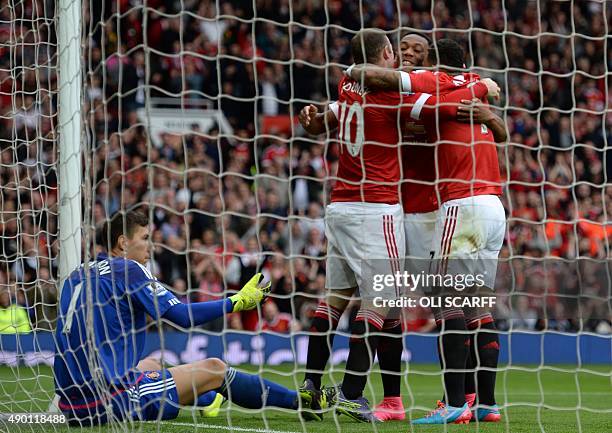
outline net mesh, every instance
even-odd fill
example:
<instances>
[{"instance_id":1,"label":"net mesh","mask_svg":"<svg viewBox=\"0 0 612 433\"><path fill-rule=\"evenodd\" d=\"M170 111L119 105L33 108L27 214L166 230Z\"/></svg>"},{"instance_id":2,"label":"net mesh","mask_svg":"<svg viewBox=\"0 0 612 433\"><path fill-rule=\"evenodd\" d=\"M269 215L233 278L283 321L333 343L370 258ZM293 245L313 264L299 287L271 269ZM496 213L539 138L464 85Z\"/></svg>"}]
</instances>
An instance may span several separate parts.
<instances>
[{"instance_id":1,"label":"net mesh","mask_svg":"<svg viewBox=\"0 0 612 433\"><path fill-rule=\"evenodd\" d=\"M291 389L300 385L305 362L307 338L319 301L325 294L325 259L324 212L337 170L340 150L332 132L320 137L308 136L294 118L306 103L323 105L336 99L343 68L352 63L349 40L362 27L386 29L394 45L405 31L421 31L436 40L447 37L461 41L473 72L495 79L502 88L501 114L509 129L509 142L499 148L508 224L498 279L497 325L503 333L506 354L498 375L498 402L508 415L500 431L513 431L513 424L530 420L542 431L558 431L553 417L559 415L576 431L600 431L606 420L589 420L592 415L612 412L610 405L597 398L610 392L610 370L590 363L609 363L611 339L609 216L612 210L610 143L610 4L604 1L359 1L114 1L83 1L83 182L84 258L94 253L94 233L117 211L144 209L153 223L151 271L185 303L219 299L240 287L260 268L273 283L271 299L256 312L229 315L196 329L181 330L184 341L169 324L149 323L147 329L161 341L150 353L173 365L221 355L231 364L254 364L258 373L271 373ZM29 332L33 343L12 343L8 335L1 338L0 412L44 412L53 393L52 358L57 296L58 221L57 60L57 7L52 0L9 0L0 4L0 198L2 314L12 314L9 328L0 323L0 333ZM419 363L438 364L431 317L406 317L405 329L430 343L412 346L409 337L403 360L413 359L401 379L406 408L414 418L441 396L440 370ZM260 411L257 426L233 405L222 411L219 424L237 428L303 431L317 429L284 412L291 429ZM353 301L340 321L339 332L347 336L358 307ZM342 373L348 344L333 352L330 370ZM367 391L380 401L379 373L373 372ZM202 422L195 413L182 414L182 423ZM542 355L522 357L521 344ZM326 428L340 430L341 417Z\"/></svg>"},{"instance_id":2,"label":"net mesh","mask_svg":"<svg viewBox=\"0 0 612 433\"><path fill-rule=\"evenodd\" d=\"M56 46L54 30L53 11L41 2L3 2L0 6L0 138L0 212L1 242L0 275L3 318L2 333L29 332L33 329L53 330L55 320L56 288L54 282L54 265L57 255L57 163L56 124L57 111L56 100ZM3 351L3 366L2 395L11 397L2 408L2 412L13 411L12 404L20 405L25 412L48 405L48 396L32 393L32 389L48 389L52 379L48 371L39 370L36 366L41 358L47 362L53 357L50 352L33 353L27 358L17 356L17 351ZM25 373L17 366L25 362L32 366L33 375Z\"/></svg>"}]
</instances>

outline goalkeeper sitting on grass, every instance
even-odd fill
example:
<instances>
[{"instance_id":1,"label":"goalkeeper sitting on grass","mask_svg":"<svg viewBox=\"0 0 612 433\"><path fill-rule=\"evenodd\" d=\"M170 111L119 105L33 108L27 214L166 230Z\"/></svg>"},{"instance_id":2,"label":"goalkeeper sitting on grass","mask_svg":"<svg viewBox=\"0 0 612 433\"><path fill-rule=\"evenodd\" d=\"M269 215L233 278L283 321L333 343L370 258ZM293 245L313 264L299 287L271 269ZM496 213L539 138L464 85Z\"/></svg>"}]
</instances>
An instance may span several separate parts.
<instances>
[{"instance_id":1,"label":"goalkeeper sitting on grass","mask_svg":"<svg viewBox=\"0 0 612 433\"><path fill-rule=\"evenodd\" d=\"M103 424L111 420L163 420L177 418L180 406L207 406L211 401L211 390L246 408L259 408L266 406L297 409L301 399L302 407L310 408L311 396L302 395L254 375L239 372L218 359L212 358L166 369L151 359L141 360L146 338L146 314L157 320L163 318L184 328L198 326L228 313L256 308L270 289L270 283L260 288L261 274L257 274L236 294L224 300L187 304L183 304L154 278L144 265L149 259L149 223L147 217L137 212L129 212L124 215L116 214L105 227L105 237L111 246L109 255L76 269L63 285L55 335L57 344L54 365L56 391L60 398L58 406L72 424L81 425Z\"/></svg>"}]
</instances>

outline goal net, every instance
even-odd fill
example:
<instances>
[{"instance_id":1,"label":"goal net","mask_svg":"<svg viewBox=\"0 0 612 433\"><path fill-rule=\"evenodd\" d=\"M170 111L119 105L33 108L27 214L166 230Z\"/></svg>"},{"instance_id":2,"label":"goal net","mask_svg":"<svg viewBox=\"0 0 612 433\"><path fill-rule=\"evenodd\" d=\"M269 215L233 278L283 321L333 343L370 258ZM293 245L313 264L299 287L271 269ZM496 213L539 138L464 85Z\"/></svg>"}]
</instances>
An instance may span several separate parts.
<instances>
[{"instance_id":1,"label":"goal net","mask_svg":"<svg viewBox=\"0 0 612 433\"><path fill-rule=\"evenodd\" d=\"M337 180L338 161L343 150L334 130L318 136L308 135L298 123L297 115L307 103L323 109L338 98L338 85L352 60L350 40L363 27L385 30L396 52L401 56L400 39L416 31L435 43L446 37L457 41L465 49L467 69L500 84L502 96L493 109L507 126L508 140L497 145L507 226L497 273L494 314L501 345L496 394L503 421L490 431L601 432L609 430L612 354L612 326L610 249L612 189L610 86L612 9L607 1L504 0L478 1L203 0L83 0L79 20L61 21L72 1L8 0L0 2L0 329L0 430L28 431L39 422L58 432L68 427L53 415L54 384L53 369L58 296L67 274L60 271L60 260L89 261L107 246L100 230L113 214L138 209L149 217L151 226L149 271L184 303L218 300L239 289L259 270L272 282L272 293L262 306L248 313L232 313L198 328L181 329L161 320L148 322L145 354L170 366L216 357L294 389L302 384L313 320L326 292L325 210ZM407 420L423 416L443 394L443 371L439 368L436 325L427 308L404 310L402 365L394 380L399 381ZM246 411L229 402L216 417L204 418L191 407L183 408L178 419L157 424L109 423L113 429L178 431L198 428L234 431L338 431L351 427L349 418L329 412L321 424L302 422L292 411ZM328 386L341 385L359 301L354 297L340 318L323 381ZM70 21L80 33L80 69L67 65L58 32ZM374 364L364 393L372 407L384 398L379 364ZM78 153L76 172L61 164L61 133ZM60 229L61 212L75 212L81 205L80 220ZM372 425L372 431L389 431L399 424ZM109 393L98 379L90 385L100 394ZM80 95L72 93L61 90L79 81ZM81 193L62 197L61 190L74 187ZM86 284L90 303L96 287Z\"/></svg>"}]
</instances>

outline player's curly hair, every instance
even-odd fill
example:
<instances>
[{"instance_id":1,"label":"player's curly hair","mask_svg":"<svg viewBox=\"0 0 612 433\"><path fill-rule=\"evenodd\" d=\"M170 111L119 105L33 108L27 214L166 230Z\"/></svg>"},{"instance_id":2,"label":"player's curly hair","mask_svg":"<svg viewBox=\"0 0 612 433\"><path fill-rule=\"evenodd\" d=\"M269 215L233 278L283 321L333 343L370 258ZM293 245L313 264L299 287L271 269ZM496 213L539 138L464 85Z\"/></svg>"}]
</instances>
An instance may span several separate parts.
<instances>
[{"instance_id":1,"label":"player's curly hair","mask_svg":"<svg viewBox=\"0 0 612 433\"><path fill-rule=\"evenodd\" d=\"M116 246L120 236L124 235L131 239L137 226L146 227L149 223L149 217L138 211L130 211L124 212L118 211L110 219L105 222L101 232L100 244L107 248L109 252Z\"/></svg>"},{"instance_id":2,"label":"player's curly hair","mask_svg":"<svg viewBox=\"0 0 612 433\"><path fill-rule=\"evenodd\" d=\"M387 44L389 40L385 32L377 29L363 29L356 34L351 40L351 50L354 63L358 64L367 63L376 63L380 57L382 52Z\"/></svg>"},{"instance_id":3,"label":"player's curly hair","mask_svg":"<svg viewBox=\"0 0 612 433\"><path fill-rule=\"evenodd\" d=\"M464 50L460 44L454 40L446 38L444 38L437 41L430 48L428 57L431 65L438 65L442 67L446 66L455 69L465 69L465 54Z\"/></svg>"}]
</instances>

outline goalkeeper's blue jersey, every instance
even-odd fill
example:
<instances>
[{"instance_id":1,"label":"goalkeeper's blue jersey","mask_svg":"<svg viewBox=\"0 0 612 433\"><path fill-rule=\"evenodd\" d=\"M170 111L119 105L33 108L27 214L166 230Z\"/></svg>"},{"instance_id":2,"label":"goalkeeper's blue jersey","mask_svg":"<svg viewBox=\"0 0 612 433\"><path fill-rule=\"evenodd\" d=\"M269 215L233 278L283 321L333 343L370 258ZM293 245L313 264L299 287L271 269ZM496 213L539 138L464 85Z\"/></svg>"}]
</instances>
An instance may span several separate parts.
<instances>
[{"instance_id":1,"label":"goalkeeper's blue jersey","mask_svg":"<svg viewBox=\"0 0 612 433\"><path fill-rule=\"evenodd\" d=\"M95 398L98 394L93 379L92 368L100 372L96 376L97 386L104 380L107 386L117 388L127 388L134 382L139 374L136 367L141 358L145 343L146 314L155 319L160 318L170 307L179 303L178 299L158 282L145 267L134 261L119 257L98 256L96 261L75 270L65 282L61 291L56 332L56 351L54 365L56 392L65 398ZM87 282L85 268L89 269ZM92 325L88 332L88 320Z\"/></svg>"}]
</instances>

